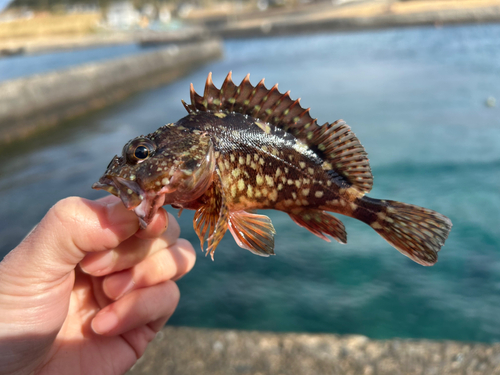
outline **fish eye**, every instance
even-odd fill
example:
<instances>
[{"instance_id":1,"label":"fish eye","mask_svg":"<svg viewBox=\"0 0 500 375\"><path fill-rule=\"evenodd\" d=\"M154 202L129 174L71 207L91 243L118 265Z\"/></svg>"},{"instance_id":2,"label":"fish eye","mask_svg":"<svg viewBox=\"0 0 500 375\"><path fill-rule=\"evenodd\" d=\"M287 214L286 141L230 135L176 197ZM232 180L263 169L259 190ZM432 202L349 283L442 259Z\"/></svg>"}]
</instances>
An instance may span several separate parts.
<instances>
[{"instance_id":1,"label":"fish eye","mask_svg":"<svg viewBox=\"0 0 500 375\"><path fill-rule=\"evenodd\" d=\"M148 148L142 145L140 145L135 149L134 156L139 160L143 160L148 158L149 156L149 152Z\"/></svg>"},{"instance_id":2,"label":"fish eye","mask_svg":"<svg viewBox=\"0 0 500 375\"><path fill-rule=\"evenodd\" d=\"M156 146L150 139L142 138L137 138L131 141L124 147L123 152L124 156L128 162L133 164L137 164L142 162L148 159L154 155L156 150Z\"/></svg>"}]
</instances>

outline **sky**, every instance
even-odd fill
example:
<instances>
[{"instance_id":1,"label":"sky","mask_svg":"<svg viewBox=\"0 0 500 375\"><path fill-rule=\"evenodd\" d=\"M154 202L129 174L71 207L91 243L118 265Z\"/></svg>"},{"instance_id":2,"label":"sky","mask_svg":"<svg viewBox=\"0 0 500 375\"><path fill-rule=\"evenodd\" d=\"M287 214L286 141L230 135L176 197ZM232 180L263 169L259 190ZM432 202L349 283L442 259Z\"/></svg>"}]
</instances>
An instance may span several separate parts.
<instances>
[{"instance_id":1,"label":"sky","mask_svg":"<svg viewBox=\"0 0 500 375\"><path fill-rule=\"evenodd\" d=\"M9 3L13 0L0 0L0 13Z\"/></svg>"}]
</instances>

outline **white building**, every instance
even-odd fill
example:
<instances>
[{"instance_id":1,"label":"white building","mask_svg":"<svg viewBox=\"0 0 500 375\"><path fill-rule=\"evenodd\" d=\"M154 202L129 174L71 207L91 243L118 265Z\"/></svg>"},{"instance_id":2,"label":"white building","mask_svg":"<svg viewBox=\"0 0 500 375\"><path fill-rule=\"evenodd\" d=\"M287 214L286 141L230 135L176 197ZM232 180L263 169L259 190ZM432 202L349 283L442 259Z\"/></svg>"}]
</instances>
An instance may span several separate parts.
<instances>
[{"instance_id":1,"label":"white building","mask_svg":"<svg viewBox=\"0 0 500 375\"><path fill-rule=\"evenodd\" d=\"M112 27L117 28L129 28L138 24L141 18L140 14L134 7L131 2L125 1L121 2L116 2L111 4L108 9L106 15L107 24Z\"/></svg>"}]
</instances>

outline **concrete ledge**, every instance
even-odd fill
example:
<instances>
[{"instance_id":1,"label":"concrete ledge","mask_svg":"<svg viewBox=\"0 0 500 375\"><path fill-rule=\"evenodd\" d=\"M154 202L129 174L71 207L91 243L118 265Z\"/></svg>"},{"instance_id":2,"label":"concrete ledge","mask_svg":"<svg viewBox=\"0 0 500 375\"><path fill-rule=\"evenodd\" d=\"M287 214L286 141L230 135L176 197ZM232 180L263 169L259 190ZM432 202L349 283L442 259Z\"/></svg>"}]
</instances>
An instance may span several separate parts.
<instances>
[{"instance_id":1,"label":"concrete ledge","mask_svg":"<svg viewBox=\"0 0 500 375\"><path fill-rule=\"evenodd\" d=\"M5 56L28 54L32 54L47 53L59 51L103 47L113 45L131 44L136 42L134 35L130 33L118 32L112 33L95 34L76 36L61 36L39 37L13 38L6 38L0 41L0 57Z\"/></svg>"},{"instance_id":2,"label":"concrete ledge","mask_svg":"<svg viewBox=\"0 0 500 375\"><path fill-rule=\"evenodd\" d=\"M381 341L371 340L364 336L342 336L330 334L307 334L234 331L172 327L166 326L157 336L137 363L127 374L131 375L148 374L164 374L187 375L197 374L210 375L258 374L263 375L285 374L302 375L310 374L373 375L417 375L427 374L431 375L452 374L461 375L500 374L500 344L491 345L475 343L465 343L446 341L439 342L427 340L393 340Z\"/></svg>"},{"instance_id":3,"label":"concrete ledge","mask_svg":"<svg viewBox=\"0 0 500 375\"><path fill-rule=\"evenodd\" d=\"M296 34L301 33L331 31L349 31L379 29L391 27L402 27L430 25L480 23L495 22L500 22L500 5L482 8L444 10L423 12L407 14L388 14L370 17L339 17L326 14L311 14L298 17L254 20L253 22L247 22L242 25L235 22L211 30L213 34L225 38L241 38Z\"/></svg>"},{"instance_id":4,"label":"concrete ledge","mask_svg":"<svg viewBox=\"0 0 500 375\"><path fill-rule=\"evenodd\" d=\"M192 27L184 29L165 31L141 30L125 32L113 31L77 36L61 36L18 38L13 38L4 40L0 40L0 57L27 54L37 54L71 50L85 49L127 44L138 44L142 46L147 46L159 44L183 44L195 42L205 41L213 38L204 27Z\"/></svg>"},{"instance_id":5,"label":"concrete ledge","mask_svg":"<svg viewBox=\"0 0 500 375\"><path fill-rule=\"evenodd\" d=\"M135 92L170 82L208 61L221 57L223 49L221 41L211 40L180 46L172 46L150 52L98 63L92 63L65 70L0 83L0 143L7 143L24 137L41 129L56 125L62 121L111 104Z\"/></svg>"}]
</instances>

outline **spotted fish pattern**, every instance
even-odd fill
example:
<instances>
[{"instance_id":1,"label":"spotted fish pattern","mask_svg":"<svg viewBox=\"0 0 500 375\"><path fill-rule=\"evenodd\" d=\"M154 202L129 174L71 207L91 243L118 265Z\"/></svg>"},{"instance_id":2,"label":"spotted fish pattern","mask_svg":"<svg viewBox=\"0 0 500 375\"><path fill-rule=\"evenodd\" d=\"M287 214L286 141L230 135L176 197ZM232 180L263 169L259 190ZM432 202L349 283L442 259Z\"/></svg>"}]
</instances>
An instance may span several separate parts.
<instances>
[{"instance_id":1,"label":"spotted fish pattern","mask_svg":"<svg viewBox=\"0 0 500 375\"><path fill-rule=\"evenodd\" d=\"M92 186L96 189L104 189L121 198L126 207L136 212L142 227L146 227L159 207L169 204L176 208L197 210L194 217L194 228L200 239L202 250L207 243L207 253L212 255L228 228L238 245L258 255L267 256L274 254L274 228L269 217L254 213L258 209L273 209L286 212L294 222L328 242L330 237L341 243L346 243L347 237L344 226L340 220L328 213L333 212L361 220L370 226L400 252L418 263L426 266L433 265L452 227L451 221L443 215L428 209L395 201L374 199L366 196L374 183L366 151L348 125L341 120L321 125L300 104L300 99L292 100L288 92L280 93L276 85L269 89L265 87L263 80L253 87L247 75L240 85L234 85L230 72L220 89L216 88L209 73L203 95L198 95L191 84L191 104L183 103L189 115L172 124L167 124L151 134L135 138L126 144L121 155L113 158L101 179Z\"/></svg>"}]
</instances>

